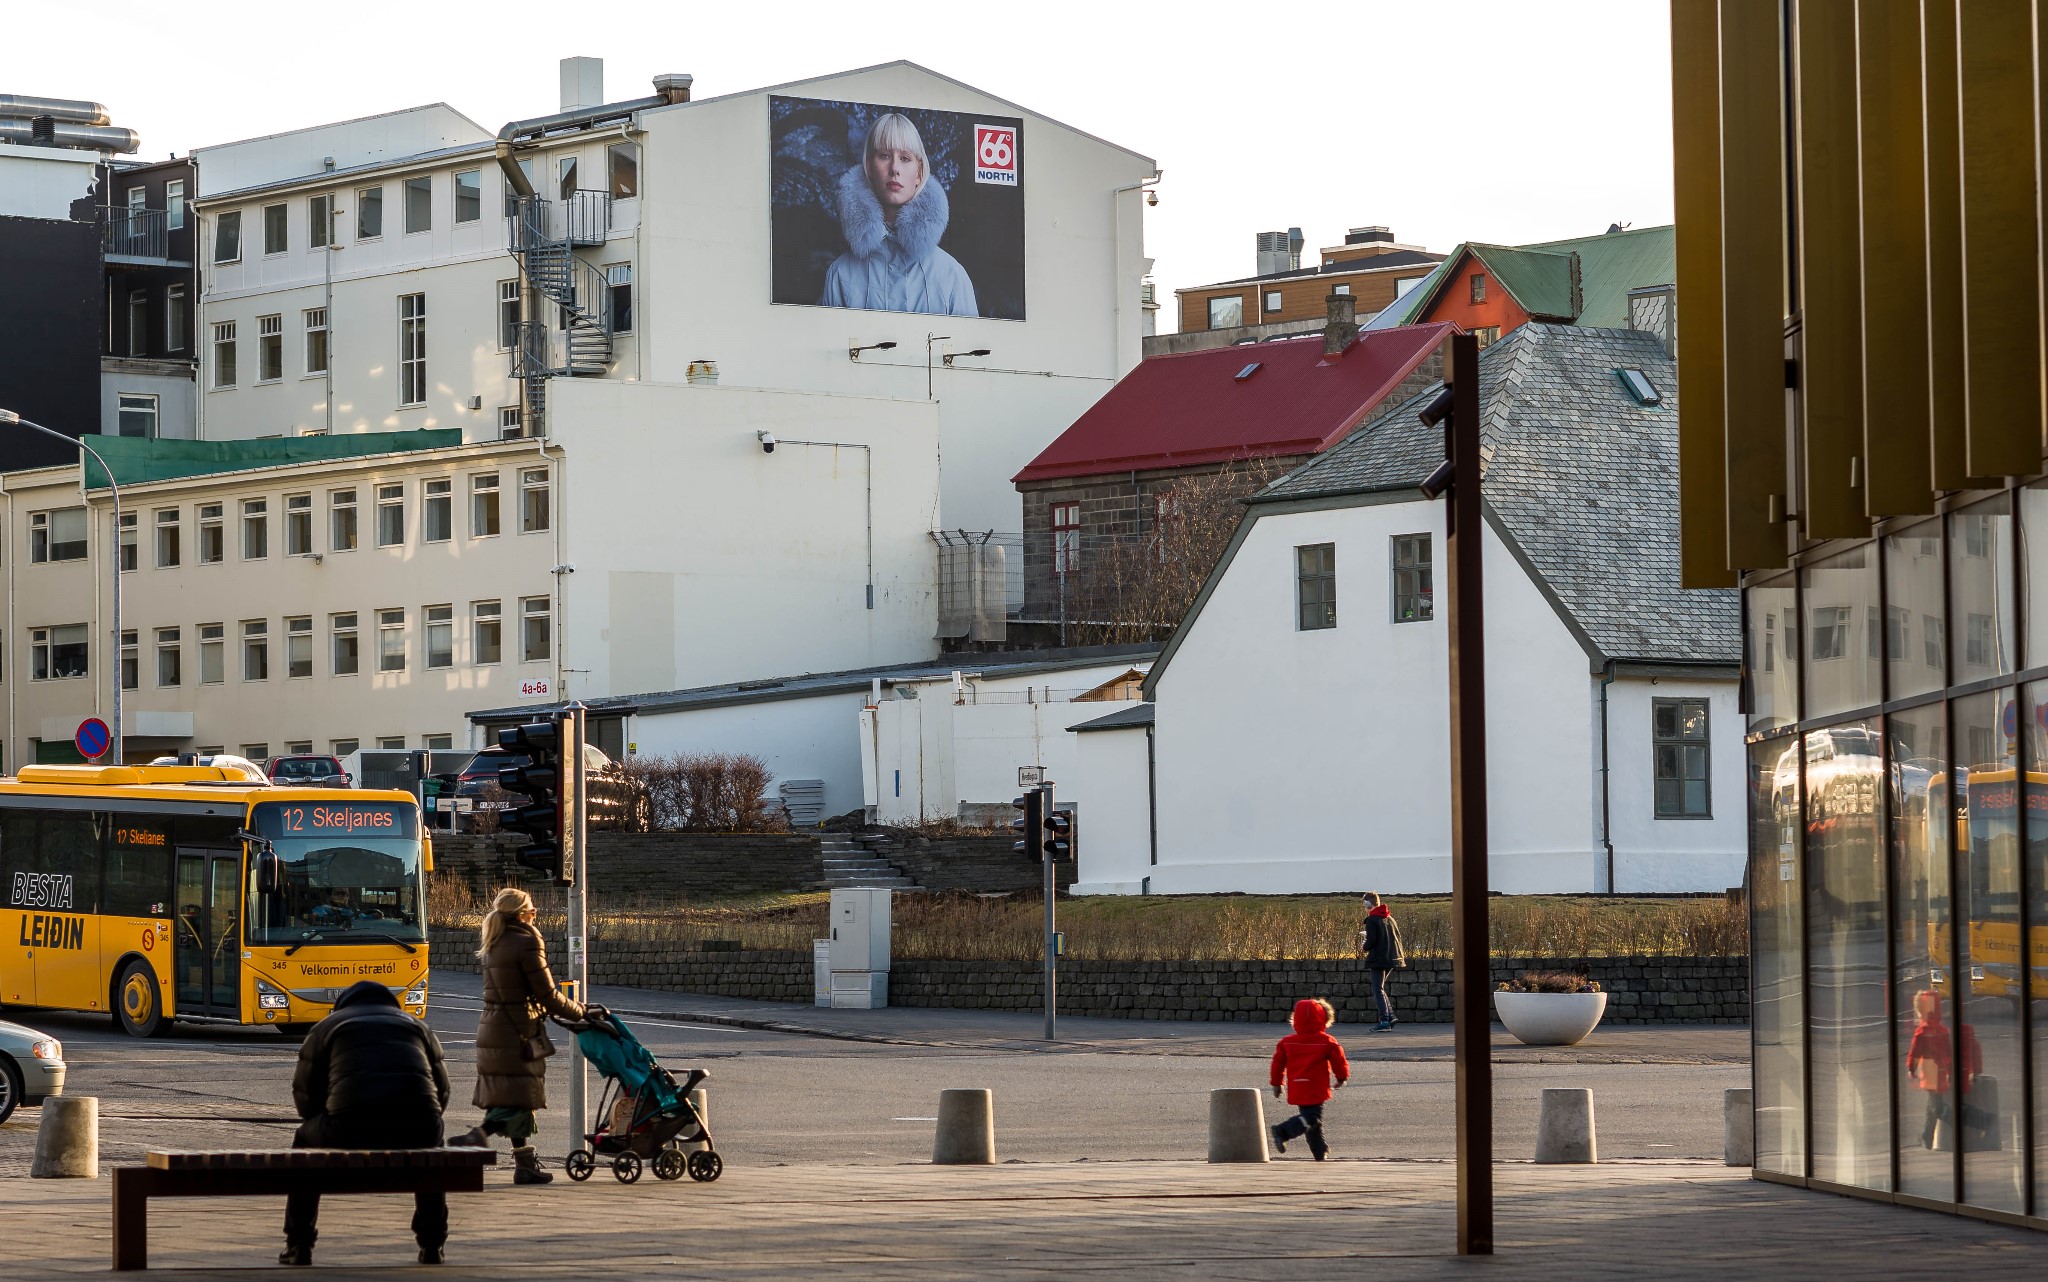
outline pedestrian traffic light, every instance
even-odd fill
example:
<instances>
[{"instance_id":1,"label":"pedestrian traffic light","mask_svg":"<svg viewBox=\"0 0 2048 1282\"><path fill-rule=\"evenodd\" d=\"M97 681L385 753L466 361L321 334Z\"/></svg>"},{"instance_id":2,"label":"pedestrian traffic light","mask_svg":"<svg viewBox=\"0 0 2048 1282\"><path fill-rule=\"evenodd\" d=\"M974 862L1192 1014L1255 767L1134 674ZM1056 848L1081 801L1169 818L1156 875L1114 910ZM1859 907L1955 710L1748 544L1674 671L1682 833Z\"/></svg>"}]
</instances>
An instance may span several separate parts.
<instances>
[{"instance_id":1,"label":"pedestrian traffic light","mask_svg":"<svg viewBox=\"0 0 2048 1282\"><path fill-rule=\"evenodd\" d=\"M1070 816L1055 809L1051 785L1047 785L1044 792L1042 826L1044 858L1056 862L1072 860L1073 855L1071 835L1072 823Z\"/></svg>"},{"instance_id":2,"label":"pedestrian traffic light","mask_svg":"<svg viewBox=\"0 0 2048 1282\"><path fill-rule=\"evenodd\" d=\"M506 791L525 798L526 802L502 812L499 826L528 838L515 856L521 865L549 873L556 885L568 886L574 883L574 828L577 809L575 763L580 752L574 718L566 712L547 720L499 731L499 747L527 758L524 764L500 768L497 784Z\"/></svg>"},{"instance_id":3,"label":"pedestrian traffic light","mask_svg":"<svg viewBox=\"0 0 2048 1282\"><path fill-rule=\"evenodd\" d=\"M1043 858L1044 807L1045 795L1040 789L1034 788L1013 800L1013 807L1021 812L1020 817L1013 820L1010 826L1022 839L1013 842L1013 851L1032 862L1040 862Z\"/></svg>"}]
</instances>

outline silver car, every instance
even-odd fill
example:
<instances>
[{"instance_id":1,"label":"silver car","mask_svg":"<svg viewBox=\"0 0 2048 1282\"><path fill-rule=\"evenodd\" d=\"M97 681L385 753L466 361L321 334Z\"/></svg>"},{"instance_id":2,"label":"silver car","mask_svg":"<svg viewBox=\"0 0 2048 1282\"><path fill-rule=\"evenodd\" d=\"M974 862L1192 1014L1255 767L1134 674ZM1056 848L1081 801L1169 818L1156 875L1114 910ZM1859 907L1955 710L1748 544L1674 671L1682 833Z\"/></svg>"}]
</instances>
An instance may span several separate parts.
<instances>
[{"instance_id":1,"label":"silver car","mask_svg":"<svg viewBox=\"0 0 2048 1282\"><path fill-rule=\"evenodd\" d=\"M27 1027L0 1019L0 1122L5 1122L20 1104L40 1105L47 1097L61 1094L66 1080L66 1068L59 1040Z\"/></svg>"}]
</instances>

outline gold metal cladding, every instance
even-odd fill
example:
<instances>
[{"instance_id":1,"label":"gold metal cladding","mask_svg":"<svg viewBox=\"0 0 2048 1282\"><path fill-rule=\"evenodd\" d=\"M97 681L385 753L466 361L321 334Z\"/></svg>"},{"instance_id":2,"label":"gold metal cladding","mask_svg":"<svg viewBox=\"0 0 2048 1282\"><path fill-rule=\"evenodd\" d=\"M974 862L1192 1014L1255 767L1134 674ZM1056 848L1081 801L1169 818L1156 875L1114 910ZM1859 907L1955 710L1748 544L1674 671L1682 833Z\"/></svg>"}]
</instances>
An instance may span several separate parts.
<instances>
[{"instance_id":1,"label":"gold metal cladding","mask_svg":"<svg viewBox=\"0 0 2048 1282\"><path fill-rule=\"evenodd\" d=\"M1920 7L1922 136L1924 148L1923 194L1925 203L1927 272L1928 411L1932 449L1933 486L1940 491L1980 487L1968 468L1964 405L1959 95L1957 85L1956 17L1954 0L1924 0Z\"/></svg>"},{"instance_id":2,"label":"gold metal cladding","mask_svg":"<svg viewBox=\"0 0 2048 1282\"><path fill-rule=\"evenodd\" d=\"M1726 470L1726 421L1722 353L1718 12L1716 0L1671 0L1677 294L1686 308L1685 358L1680 371L1679 459L1681 584L1686 588L1733 587L1737 582L1729 557Z\"/></svg>"}]
</instances>

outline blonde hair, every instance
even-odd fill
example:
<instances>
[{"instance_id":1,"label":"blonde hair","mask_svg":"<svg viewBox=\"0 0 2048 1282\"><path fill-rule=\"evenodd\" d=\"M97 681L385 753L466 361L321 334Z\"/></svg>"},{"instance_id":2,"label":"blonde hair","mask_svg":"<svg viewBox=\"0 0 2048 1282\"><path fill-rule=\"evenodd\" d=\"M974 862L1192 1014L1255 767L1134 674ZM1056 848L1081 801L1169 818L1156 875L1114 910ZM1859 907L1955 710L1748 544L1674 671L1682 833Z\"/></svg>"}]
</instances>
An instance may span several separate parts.
<instances>
[{"instance_id":1,"label":"blonde hair","mask_svg":"<svg viewBox=\"0 0 2048 1282\"><path fill-rule=\"evenodd\" d=\"M478 959L484 959L510 926L517 922L521 914L534 909L534 902L529 893L516 887L507 887L498 891L493 900L490 911L485 914L482 926Z\"/></svg>"},{"instance_id":2,"label":"blonde hair","mask_svg":"<svg viewBox=\"0 0 2048 1282\"><path fill-rule=\"evenodd\" d=\"M899 113L892 112L880 117L871 128L863 148L863 163L878 151L902 148L917 156L921 170L920 185L929 178L929 160L920 132L908 118Z\"/></svg>"},{"instance_id":3,"label":"blonde hair","mask_svg":"<svg viewBox=\"0 0 2048 1282\"><path fill-rule=\"evenodd\" d=\"M1333 1026L1337 1021L1337 1012L1332 1003L1326 999L1318 997L1312 1000L1324 1010L1326 1017L1326 1028Z\"/></svg>"}]
</instances>

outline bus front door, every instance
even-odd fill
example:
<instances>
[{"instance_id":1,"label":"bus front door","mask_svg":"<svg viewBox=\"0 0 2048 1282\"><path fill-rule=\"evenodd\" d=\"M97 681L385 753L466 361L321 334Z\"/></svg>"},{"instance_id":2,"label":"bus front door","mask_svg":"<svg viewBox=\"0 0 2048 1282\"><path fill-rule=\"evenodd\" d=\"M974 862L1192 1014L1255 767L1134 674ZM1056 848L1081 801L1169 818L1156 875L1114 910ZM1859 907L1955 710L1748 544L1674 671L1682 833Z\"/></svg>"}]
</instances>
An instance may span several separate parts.
<instances>
[{"instance_id":1,"label":"bus front door","mask_svg":"<svg viewBox=\"0 0 2048 1282\"><path fill-rule=\"evenodd\" d=\"M178 854L176 945L174 956L176 1008L177 1014L240 1018L239 973L241 934L239 915L240 852L184 849Z\"/></svg>"}]
</instances>

